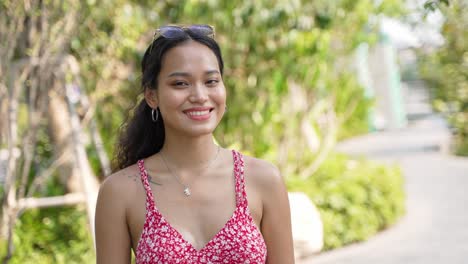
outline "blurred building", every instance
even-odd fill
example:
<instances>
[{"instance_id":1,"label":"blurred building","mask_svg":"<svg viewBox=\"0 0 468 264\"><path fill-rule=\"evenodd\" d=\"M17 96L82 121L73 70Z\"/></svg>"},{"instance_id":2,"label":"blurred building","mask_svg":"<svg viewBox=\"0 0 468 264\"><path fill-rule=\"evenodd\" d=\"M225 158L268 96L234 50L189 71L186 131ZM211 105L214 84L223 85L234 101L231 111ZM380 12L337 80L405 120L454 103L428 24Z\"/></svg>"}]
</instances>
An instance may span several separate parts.
<instances>
[{"instance_id":1,"label":"blurred building","mask_svg":"<svg viewBox=\"0 0 468 264\"><path fill-rule=\"evenodd\" d=\"M429 51L443 44L443 38L439 32L443 21L441 15L436 12L427 14L425 19L422 11L411 6L407 7L412 10L405 21L383 17L379 19L380 31L378 43L371 47L366 43L361 44L356 50L355 62L357 75L360 82L366 90L366 96L375 100L375 104L370 115L369 126L371 131L400 129L406 126L408 120L405 97L411 87L411 81L416 81L418 77L416 49L425 49Z\"/></svg>"}]
</instances>

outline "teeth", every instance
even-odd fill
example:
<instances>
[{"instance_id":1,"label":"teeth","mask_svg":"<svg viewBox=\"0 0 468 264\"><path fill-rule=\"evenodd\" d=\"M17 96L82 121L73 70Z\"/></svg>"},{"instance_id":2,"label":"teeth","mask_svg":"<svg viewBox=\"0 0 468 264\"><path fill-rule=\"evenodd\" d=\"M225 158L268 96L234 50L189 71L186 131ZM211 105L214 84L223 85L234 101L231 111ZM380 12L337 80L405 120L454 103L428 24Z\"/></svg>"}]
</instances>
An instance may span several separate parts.
<instances>
[{"instance_id":1,"label":"teeth","mask_svg":"<svg viewBox=\"0 0 468 264\"><path fill-rule=\"evenodd\" d=\"M207 110L203 111L194 111L188 112L189 115L194 116L200 116L208 114L210 112Z\"/></svg>"}]
</instances>

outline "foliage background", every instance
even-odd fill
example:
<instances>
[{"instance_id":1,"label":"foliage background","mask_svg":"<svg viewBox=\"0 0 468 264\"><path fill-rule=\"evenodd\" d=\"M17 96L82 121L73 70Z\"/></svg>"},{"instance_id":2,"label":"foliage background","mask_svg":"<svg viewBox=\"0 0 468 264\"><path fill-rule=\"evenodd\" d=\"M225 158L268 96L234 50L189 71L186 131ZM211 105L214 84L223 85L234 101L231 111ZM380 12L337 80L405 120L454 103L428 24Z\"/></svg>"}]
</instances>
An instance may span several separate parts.
<instances>
[{"instance_id":1,"label":"foliage background","mask_svg":"<svg viewBox=\"0 0 468 264\"><path fill-rule=\"evenodd\" d=\"M421 75L430 87L433 100L433 107L438 111L444 114L452 127L454 135L454 147L456 154L461 155L468 156L468 53L467 49L468 43L468 18L466 15L468 11L468 2L455 0L449 4L444 1L438 5L438 9L443 14L445 19L441 32L444 37L445 41L443 46L434 50L420 50L420 59L419 63Z\"/></svg>"},{"instance_id":2,"label":"foliage background","mask_svg":"<svg viewBox=\"0 0 468 264\"><path fill-rule=\"evenodd\" d=\"M58 1L44 1L43 5L52 12L60 5L64 4L79 11L79 29L65 48L79 61L83 84L81 88L90 98L107 153L112 156L119 127L129 114L141 91L139 63L155 29L161 25L174 23L181 24L207 23L216 26L216 37L222 49L226 65L225 82L228 92L228 112L215 134L216 139L222 146L239 149L245 153L267 159L278 165L288 180L289 189L306 191L324 215L326 244L327 249L363 239L394 222L403 211L403 200L401 175L397 169L374 165L361 161L350 161L359 169L350 170L348 158L333 154L332 149L337 140L368 131L367 114L372 104L356 80L349 61L355 47L362 42L375 43L378 30L378 17L383 14L398 15L402 13L402 0L375 1L367 0L313 1L220 1L206 0L126 1L122 0L82 1L73 0L62 3ZM83 210L70 208L53 208L45 210L33 210L22 215L15 229L15 254L11 263L37 262L42 263L92 262L93 255ZM38 153L43 164L50 164L52 147L43 126ZM51 195L64 191L53 177L42 194ZM94 168L100 172L95 150L90 144L88 153ZM0 0L1 9L11 6L12 1ZM0 256L4 247L0 244Z\"/></svg>"}]
</instances>

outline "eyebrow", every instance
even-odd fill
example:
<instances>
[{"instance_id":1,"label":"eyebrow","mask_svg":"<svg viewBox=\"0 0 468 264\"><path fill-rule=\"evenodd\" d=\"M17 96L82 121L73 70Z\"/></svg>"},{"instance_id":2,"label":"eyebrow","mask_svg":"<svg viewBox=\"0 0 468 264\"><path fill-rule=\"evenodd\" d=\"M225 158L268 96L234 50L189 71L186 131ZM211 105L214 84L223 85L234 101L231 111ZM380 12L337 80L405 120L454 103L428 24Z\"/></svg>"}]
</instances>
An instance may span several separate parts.
<instances>
[{"instance_id":1,"label":"eyebrow","mask_svg":"<svg viewBox=\"0 0 468 264\"><path fill-rule=\"evenodd\" d=\"M170 74L166 77L173 77L178 76L187 77L191 76L191 74L186 72L174 72ZM205 71L205 75L215 74L219 74L219 71L217 70L207 70L209 71Z\"/></svg>"}]
</instances>

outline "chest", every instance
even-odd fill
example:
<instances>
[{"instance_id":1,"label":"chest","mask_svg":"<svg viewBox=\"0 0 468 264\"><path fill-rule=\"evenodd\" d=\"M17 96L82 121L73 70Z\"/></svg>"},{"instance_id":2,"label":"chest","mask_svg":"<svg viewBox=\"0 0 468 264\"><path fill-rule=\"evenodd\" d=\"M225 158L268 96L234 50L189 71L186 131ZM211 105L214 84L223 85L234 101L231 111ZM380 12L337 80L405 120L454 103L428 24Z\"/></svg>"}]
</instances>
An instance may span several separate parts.
<instances>
[{"instance_id":1,"label":"chest","mask_svg":"<svg viewBox=\"0 0 468 264\"><path fill-rule=\"evenodd\" d=\"M183 187L178 184L162 186L151 184L151 187L157 212L164 218L164 222L187 242L196 249L201 249L221 231L231 219L236 209L236 199L238 199L235 186L237 184L233 178L225 177L227 178L212 179L208 181L203 181L193 185L191 189L192 195L188 197L183 194ZM146 218L146 210L145 206L146 194L142 185L133 206L128 209L127 216L127 220L134 250L136 250L137 245L142 233ZM246 187L250 213L257 228L260 227L262 212L261 200L258 196L254 186L251 186L247 180Z\"/></svg>"}]
</instances>

